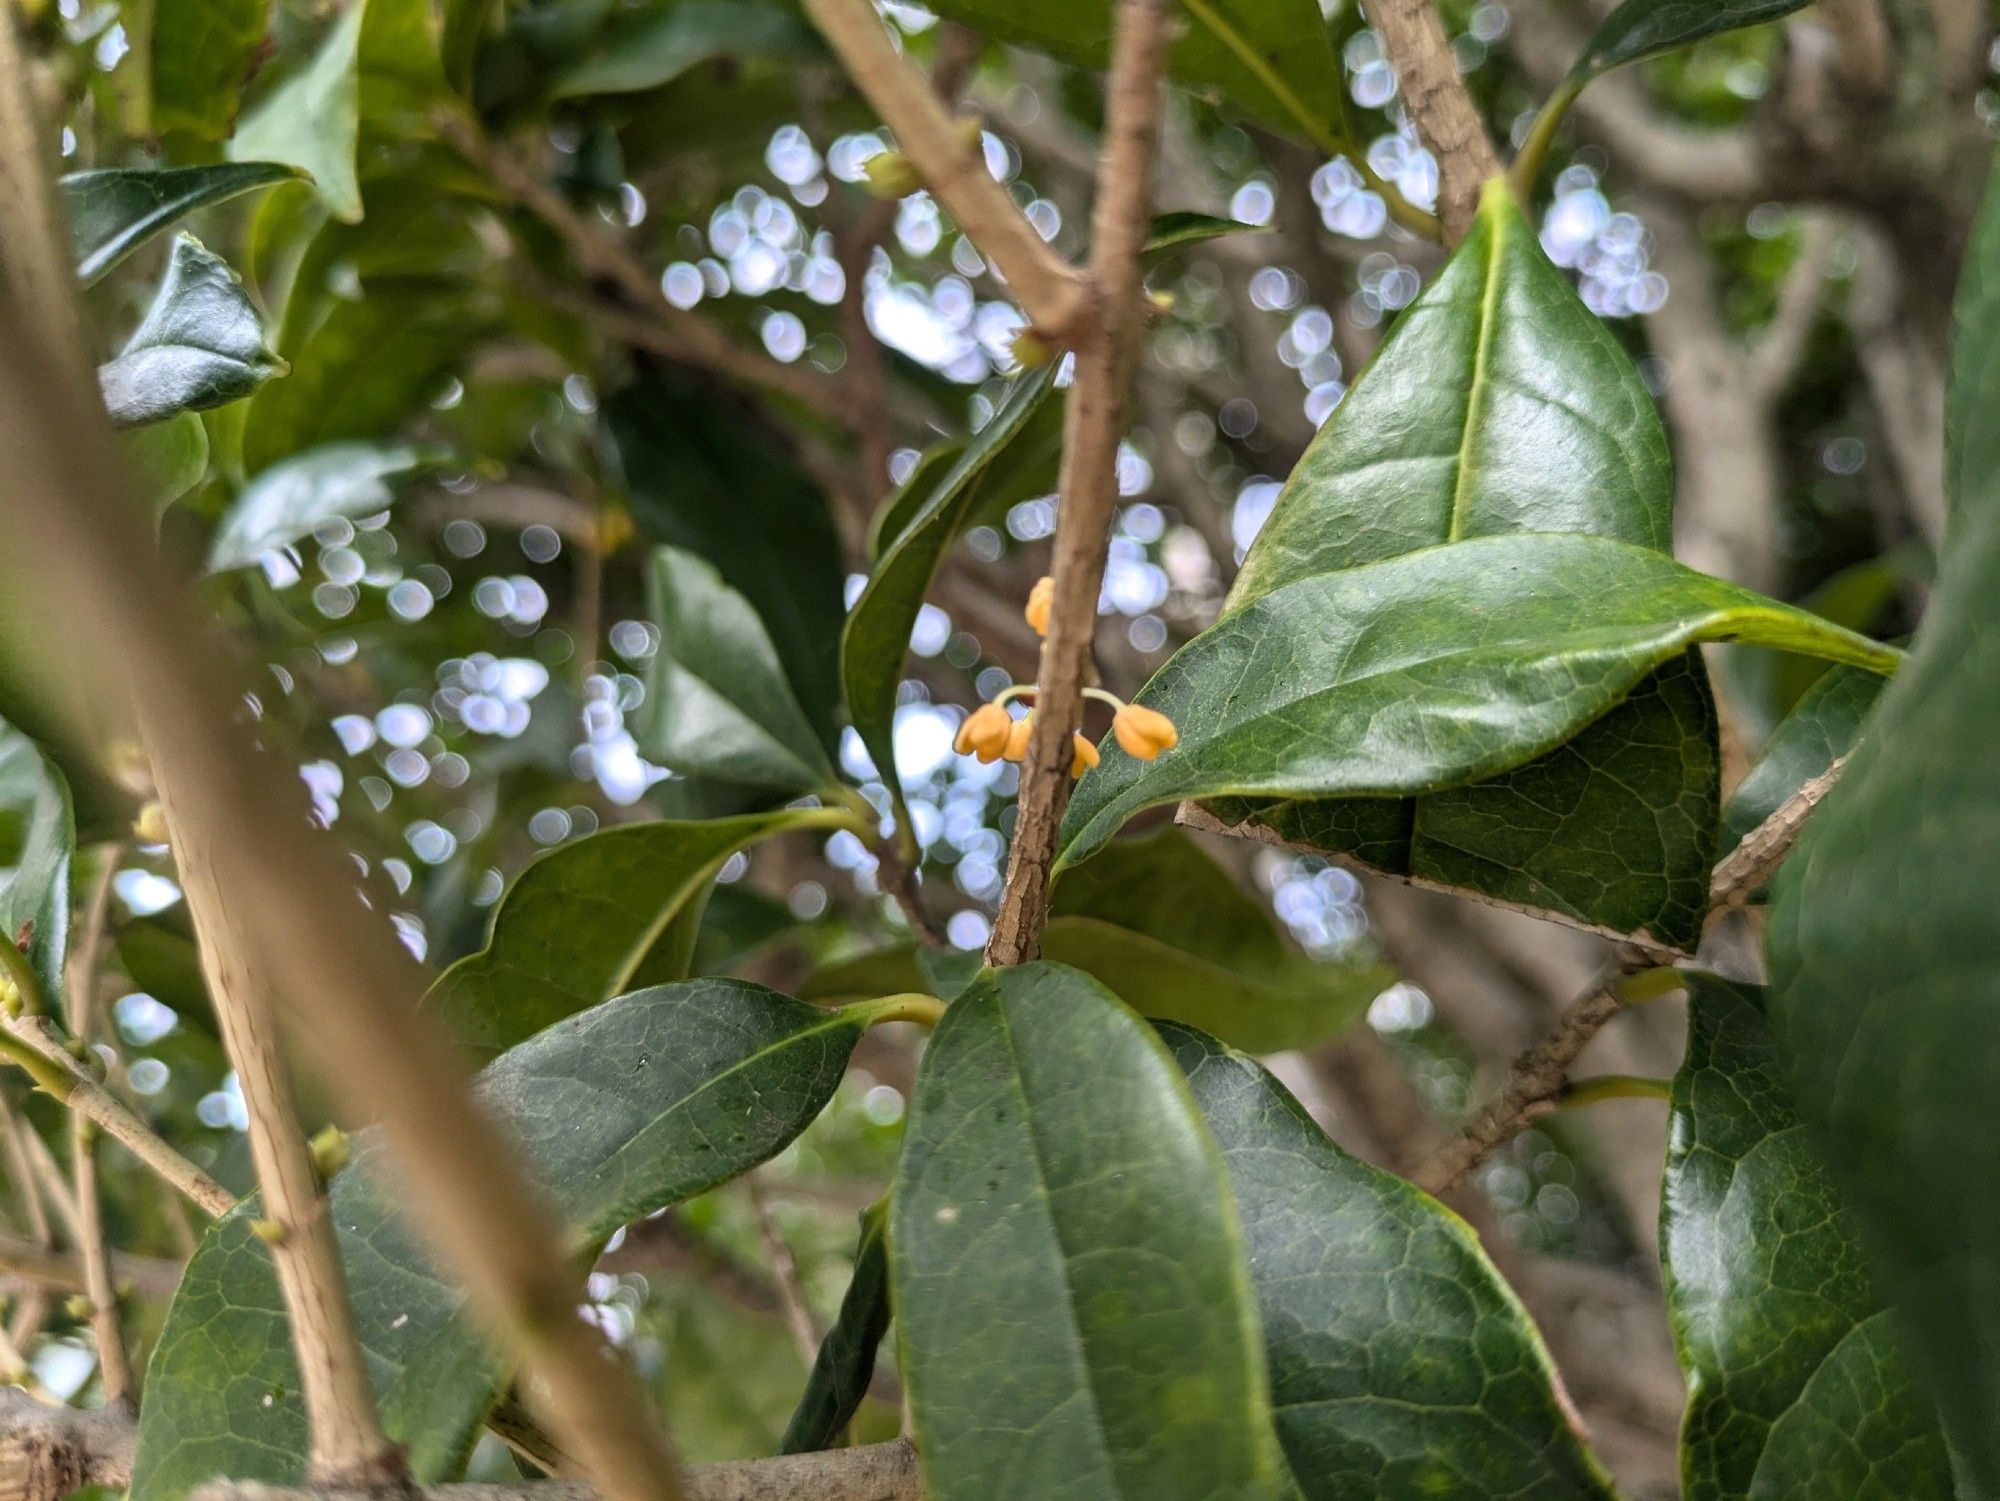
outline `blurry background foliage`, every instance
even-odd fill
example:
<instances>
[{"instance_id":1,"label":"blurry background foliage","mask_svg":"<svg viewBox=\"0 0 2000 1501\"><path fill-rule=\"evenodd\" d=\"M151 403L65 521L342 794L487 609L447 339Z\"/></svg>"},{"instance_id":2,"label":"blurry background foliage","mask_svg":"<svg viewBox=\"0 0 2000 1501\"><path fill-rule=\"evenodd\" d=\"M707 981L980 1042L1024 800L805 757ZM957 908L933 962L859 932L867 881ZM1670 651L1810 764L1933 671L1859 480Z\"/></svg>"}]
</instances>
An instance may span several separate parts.
<instances>
[{"instance_id":1,"label":"blurry background foliage","mask_svg":"<svg viewBox=\"0 0 2000 1501\"><path fill-rule=\"evenodd\" d=\"M901 199L873 244L863 165L888 143L799 12L774 0L348 0L26 0L66 172L178 167L175 180L76 182L69 199L104 363L151 330L187 385L176 415L126 413L166 547L192 569L256 670L254 708L306 749L299 775L413 951L440 969L481 949L501 894L531 860L640 820L749 814L826 787L834 766L885 811L889 780L840 713L840 624L874 557L915 534L868 535L892 484L951 515L894 684L891 752L931 904L959 952L980 948L1000 885L1017 769L949 753L964 709L1033 671L1035 642L1018 615L1054 527L1051 469L1025 461L940 494L959 449L1006 401L1020 319L974 249L922 190ZM1676 438L1680 555L1884 640L1908 633L1929 590L1943 501L1926 401L1941 379L1943 301L1978 188L1979 146L1994 108L1980 7L1937 5L1929 52L1905 47L1868 96L1831 89L1835 16L1736 31L1628 70L1564 133L1529 211L1542 248L1631 355ZM1350 163L1196 87L1170 101L1161 206L1235 220L1245 232L1180 245L1150 276L1172 300L1143 371L1100 613L1105 681L1128 694L1211 620L1301 449L1441 262L1441 251L1398 230ZM1594 941L1387 885L1285 850L1161 831L1121 883L1087 865L1058 888L1050 955L1155 987L1141 1004L1228 1034L1231 1005L1258 1006L1246 1036L1343 1144L1390 1165L1463 1112L1597 962ZM825 1329L849 1280L857 1219L892 1172L914 1071L910 1039L870 1033L825 1116L757 1175L619 1232L589 1285L596 1316L656 1386L691 1459L772 1452L808 1365L800 1321ZM1480 1172L1476 1195L1612 1466L1635 1495L1672 1492L1681 1381L1657 1313L1656 1211L1665 1110L1633 1102L1599 1131L1560 1116L1521 1136ZM822 830L721 848L676 903L695 973L737 974L810 996L876 994L930 980L860 838ZM160 1131L237 1192L250 1186L241 1102L223 1061L164 852L136 849L114 881L120 1080ZM1087 48L1032 50L1011 34L981 48L964 87L989 165L1056 246L1082 250L1099 99ZM663 545L756 609L768 638L745 671L791 702L754 720L763 771L671 746L674 651L647 591ZM1456 61L1500 140L1516 139L1596 18L1583 0L1442 0ZM1325 18L1343 126L1380 177L1424 205L1438 186L1376 36L1349 0ZM462 137L491 139L658 287L660 328L684 311L724 331L760 368L745 382L691 368L666 339L634 336L632 298ZM1745 649L1717 656L1727 783L1802 702L1861 714L1816 668ZM112 1243L178 1259L201 1228L116 1152L105 1164ZM892 399L884 474L803 394L846 390L879 357ZM58 1309L32 1356L39 1380L62 1395L91 1382L88 1331ZM18 859L37 783L20 737L0 744L0 862ZM1671 1074L1682 1022L1663 1011L1606 1042L1606 1068ZM80 887L130 811L79 781ZM937 16L899 0L886 10L918 61L954 45ZM854 1431L892 1436L898 1391L885 1370ZM5 1079L20 1119L55 1140L57 1110ZM219 266L191 323L177 298L210 261ZM137 1298L130 1331L145 1348L163 1305ZM1927 110L1939 144L1915 152L1910 116ZM489 1443L474 1476L506 1473Z\"/></svg>"}]
</instances>

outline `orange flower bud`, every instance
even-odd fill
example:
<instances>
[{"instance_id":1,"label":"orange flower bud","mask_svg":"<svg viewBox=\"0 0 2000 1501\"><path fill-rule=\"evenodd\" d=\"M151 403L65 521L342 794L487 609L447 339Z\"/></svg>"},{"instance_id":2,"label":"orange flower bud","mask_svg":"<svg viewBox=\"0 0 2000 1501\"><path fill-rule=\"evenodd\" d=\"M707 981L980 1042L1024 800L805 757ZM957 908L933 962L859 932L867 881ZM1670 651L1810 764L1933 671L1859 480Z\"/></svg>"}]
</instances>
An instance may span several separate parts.
<instances>
[{"instance_id":1,"label":"orange flower bud","mask_svg":"<svg viewBox=\"0 0 2000 1501\"><path fill-rule=\"evenodd\" d=\"M1048 630L1053 601L1053 578L1045 575L1033 586L1024 609L1024 618L1039 635L1046 636Z\"/></svg>"},{"instance_id":2,"label":"orange flower bud","mask_svg":"<svg viewBox=\"0 0 2000 1501\"><path fill-rule=\"evenodd\" d=\"M1161 752L1172 749L1179 741L1178 729L1171 719L1157 711L1138 704L1128 704L1117 710L1113 720L1113 734L1120 747L1135 758L1150 761L1156 759Z\"/></svg>"},{"instance_id":3,"label":"orange flower bud","mask_svg":"<svg viewBox=\"0 0 2000 1501\"><path fill-rule=\"evenodd\" d=\"M1100 753L1096 745L1080 734L1074 735L1074 748L1071 772L1073 778L1079 778L1088 770L1097 766L1100 761Z\"/></svg>"},{"instance_id":4,"label":"orange flower bud","mask_svg":"<svg viewBox=\"0 0 2000 1501\"><path fill-rule=\"evenodd\" d=\"M989 702L979 707L961 724L954 741L954 749L960 754L975 754L981 762L990 763L1000 758L1007 744L1011 728L1011 721L1004 707Z\"/></svg>"},{"instance_id":5,"label":"orange flower bud","mask_svg":"<svg viewBox=\"0 0 2000 1501\"><path fill-rule=\"evenodd\" d=\"M1032 732L1032 713L1013 721L1003 753L1004 759L1016 762L1022 761L1025 757Z\"/></svg>"}]
</instances>

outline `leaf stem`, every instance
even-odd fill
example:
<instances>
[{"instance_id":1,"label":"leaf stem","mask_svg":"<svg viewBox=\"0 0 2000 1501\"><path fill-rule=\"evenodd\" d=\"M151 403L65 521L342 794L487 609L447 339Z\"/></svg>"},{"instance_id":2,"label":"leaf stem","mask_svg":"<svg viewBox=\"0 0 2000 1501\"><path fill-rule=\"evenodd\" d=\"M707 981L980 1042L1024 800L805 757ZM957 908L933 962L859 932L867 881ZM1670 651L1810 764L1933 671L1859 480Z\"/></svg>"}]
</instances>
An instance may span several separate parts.
<instances>
[{"instance_id":1,"label":"leaf stem","mask_svg":"<svg viewBox=\"0 0 2000 1501\"><path fill-rule=\"evenodd\" d=\"M1571 1081L1565 1085L1552 1102L1552 1108L1558 1110L1586 1107L1603 1101L1617 1099L1669 1099L1672 1080L1648 1076L1612 1074Z\"/></svg>"},{"instance_id":2,"label":"leaf stem","mask_svg":"<svg viewBox=\"0 0 2000 1501\"><path fill-rule=\"evenodd\" d=\"M906 992L857 1003L841 1008L843 1013L855 1016L866 1027L897 1021L912 1022L927 1029L934 1028L945 1012L946 1003L938 998L922 992Z\"/></svg>"},{"instance_id":3,"label":"leaf stem","mask_svg":"<svg viewBox=\"0 0 2000 1501\"><path fill-rule=\"evenodd\" d=\"M1580 92L1580 83L1566 79L1542 106L1509 170L1509 181L1515 195L1524 206L1531 202L1550 148L1569 107Z\"/></svg>"},{"instance_id":4,"label":"leaf stem","mask_svg":"<svg viewBox=\"0 0 2000 1501\"><path fill-rule=\"evenodd\" d=\"M0 934L0 971L4 971L4 981L11 984L17 996L21 1013L25 1015L42 1015L48 1012L47 998L39 976L27 955L11 935Z\"/></svg>"}]
</instances>

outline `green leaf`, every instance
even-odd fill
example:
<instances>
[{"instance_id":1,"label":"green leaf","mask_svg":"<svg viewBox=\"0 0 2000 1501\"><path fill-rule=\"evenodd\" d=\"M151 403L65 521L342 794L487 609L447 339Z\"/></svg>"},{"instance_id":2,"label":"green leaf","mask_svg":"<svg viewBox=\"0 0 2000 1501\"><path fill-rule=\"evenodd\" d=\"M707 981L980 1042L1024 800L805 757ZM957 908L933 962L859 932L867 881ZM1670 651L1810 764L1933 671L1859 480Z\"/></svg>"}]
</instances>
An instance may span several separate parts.
<instances>
[{"instance_id":1,"label":"green leaf","mask_svg":"<svg viewBox=\"0 0 2000 1501\"><path fill-rule=\"evenodd\" d=\"M906 1395L934 1501L988 1501L1000 1497L1205 1501L1285 1495L1243 1245L1221 1160L1165 1047L1136 1016L1084 975L1040 962L986 974L948 1007L922 1060L893 1193L890 1259Z\"/></svg>"},{"instance_id":2,"label":"green leaf","mask_svg":"<svg viewBox=\"0 0 2000 1501\"><path fill-rule=\"evenodd\" d=\"M1967 525L1966 506L1977 504L1983 514L2000 504L1995 493L2000 484L2000 427L1985 419L1993 393L2000 392L2000 200L2000 170L1988 178L1986 202L1972 229L1953 306L1949 383L1945 411L1946 445L1946 485L1950 527Z\"/></svg>"},{"instance_id":3,"label":"green leaf","mask_svg":"<svg viewBox=\"0 0 2000 1501\"><path fill-rule=\"evenodd\" d=\"M816 1117L836 1088L863 1024L853 1016L824 1012L744 981L704 980L639 991L550 1029L490 1065L477 1082L478 1100L514 1141L581 1245L601 1241L621 1225L726 1182L780 1151ZM216 1223L191 1259L152 1359L131 1492L134 1501L177 1501L213 1475L294 1485L303 1477L307 1445L299 1380L268 1249L250 1228L262 1208L253 1198ZM389 1437L408 1446L411 1471L423 1483L453 1479L462 1469L481 1420L505 1383L505 1369L467 1309L465 1295L396 1212L399 1194L393 1162L369 1132L330 1195L356 1323Z\"/></svg>"},{"instance_id":4,"label":"green leaf","mask_svg":"<svg viewBox=\"0 0 2000 1501\"><path fill-rule=\"evenodd\" d=\"M327 444L263 469L242 491L224 515L211 543L207 566L211 573L254 566L265 554L303 540L322 521L336 517L359 518L384 512L398 499L399 484L445 458L442 449L351 442Z\"/></svg>"},{"instance_id":5,"label":"green leaf","mask_svg":"<svg viewBox=\"0 0 2000 1501\"><path fill-rule=\"evenodd\" d=\"M795 794L819 791L839 785L839 779L794 693L763 622L743 595L728 587L709 562L680 548L657 547L649 577L649 610L661 636L648 667L645 704L635 735L645 756L676 771Z\"/></svg>"},{"instance_id":6,"label":"green leaf","mask_svg":"<svg viewBox=\"0 0 2000 1501\"><path fill-rule=\"evenodd\" d=\"M1544 255L1510 195L1496 187L1460 250L1410 308L1299 463L1245 561L1229 603L1238 607L1298 579L1377 562L1441 543L1520 532L1585 532L1667 552L1671 534L1672 476L1666 438L1654 405L1627 354ZM1439 888L1459 889L1619 935L1642 933L1681 947L1694 942L1705 907L1720 778L1713 705L1700 663L1674 662L1558 753L1497 779L1408 802L1243 804L1212 809L1225 821Z\"/></svg>"},{"instance_id":7,"label":"green leaf","mask_svg":"<svg viewBox=\"0 0 2000 1501\"><path fill-rule=\"evenodd\" d=\"M1062 425L1062 402L1052 399L1055 369L1051 366L1021 376L987 424L959 449L955 461L939 476L935 464L920 463L908 483L884 503L883 515L906 518L885 524L880 558L848 617L840 642L841 670L849 715L880 776L901 807L903 793L894 765L893 720L911 632L945 551L995 495L1021 498L1047 490L1053 483Z\"/></svg>"},{"instance_id":8,"label":"green leaf","mask_svg":"<svg viewBox=\"0 0 2000 1501\"><path fill-rule=\"evenodd\" d=\"M1619 702L1645 676L1701 641L1744 640L1888 672L1901 654L1797 610L1625 543L1584 535L1530 534L1457 543L1292 583L1233 611L1171 659L1139 697L1179 725L1180 745L1150 764L1126 756L1107 736L1101 765L1080 781L1064 823L1058 870L1093 854L1127 818L1148 807L1193 796L1402 796L1490 777L1549 751Z\"/></svg>"},{"instance_id":9,"label":"green leaf","mask_svg":"<svg viewBox=\"0 0 2000 1501\"><path fill-rule=\"evenodd\" d=\"M1169 69L1178 81L1202 93L1224 99L1262 124L1311 141L1330 151L1342 150L1346 136L1342 74L1331 45L1328 27L1317 0L1185 0L1180 9L1183 26L1169 56ZM1113 8L1108 0L943 0L935 9L946 18L962 21L994 40L1034 48L1086 67L1102 68L1109 57Z\"/></svg>"},{"instance_id":10,"label":"green leaf","mask_svg":"<svg viewBox=\"0 0 2000 1501\"><path fill-rule=\"evenodd\" d=\"M1351 1157L1328 1140L1298 1101L1255 1061L1194 1031L1170 1025L1161 1028L1221 1149L1239 1207L1264 1335L1278 1434L1305 1501L1424 1501L1438 1497L1506 1497L1513 1501L1608 1501L1614 1494L1607 1477L1567 1423L1549 1357L1529 1317L1463 1221L1409 1183Z\"/></svg>"},{"instance_id":11,"label":"green leaf","mask_svg":"<svg viewBox=\"0 0 2000 1501\"><path fill-rule=\"evenodd\" d=\"M1773 734L1760 758L1734 790L1723 812L1717 859L1725 857L1748 834L1772 814L1806 782L1824 773L1835 759L1850 752L1860 736L1862 726L1885 684L1879 676L1849 668L1831 668L1810 688Z\"/></svg>"},{"instance_id":12,"label":"green leaf","mask_svg":"<svg viewBox=\"0 0 2000 1501\"><path fill-rule=\"evenodd\" d=\"M267 185L296 179L297 170L281 163L246 161L180 168L96 170L65 175L59 182L70 226L71 248L79 278L88 286L98 280L127 255L192 212Z\"/></svg>"},{"instance_id":13,"label":"green leaf","mask_svg":"<svg viewBox=\"0 0 2000 1501\"><path fill-rule=\"evenodd\" d=\"M757 57L795 64L827 56L817 32L797 13L772 5L735 0L677 0L673 3L615 11L585 56L558 72L551 90L554 98L639 92L657 88L705 63L729 57Z\"/></svg>"},{"instance_id":14,"label":"green leaf","mask_svg":"<svg viewBox=\"0 0 2000 1501\"><path fill-rule=\"evenodd\" d=\"M243 456L246 469L255 474L316 445L353 440L385 440L401 432L483 330L487 316L464 295L462 284L416 278L386 278L366 286L364 295L321 299L306 318L287 316L279 351L291 364L290 378L266 388L248 408Z\"/></svg>"},{"instance_id":15,"label":"green leaf","mask_svg":"<svg viewBox=\"0 0 2000 1501\"><path fill-rule=\"evenodd\" d=\"M861 1231L853 1272L836 1320L822 1341L809 1378L781 1442L780 1453L794 1454L836 1447L867 1392L891 1315L887 1244L888 1202L880 1199L861 1215Z\"/></svg>"},{"instance_id":16,"label":"green leaf","mask_svg":"<svg viewBox=\"0 0 2000 1501\"><path fill-rule=\"evenodd\" d=\"M644 984L682 978L698 925L700 901L717 868L739 849L790 829L826 828L842 817L825 809L793 809L699 822L658 821L604 830L544 855L525 870L499 902L487 947L454 963L432 986L424 1001L467 1045L490 1053L512 1047L564 1018Z\"/></svg>"},{"instance_id":17,"label":"green leaf","mask_svg":"<svg viewBox=\"0 0 2000 1501\"><path fill-rule=\"evenodd\" d=\"M1298 953L1281 934L1268 909L1242 891L1228 873L1183 832L1165 827L1145 836L1114 841L1097 857L1064 873L1051 891L1051 915L1041 943L1043 957L1083 971L1144 1016L1195 1025L1251 1052L1275 1052L1324 1040L1348 1027L1395 978L1386 968L1361 960L1316 961ZM823 964L805 982L800 994L815 1000L856 1000L915 990L948 998L966 979L943 971L941 962L959 961L977 969L977 955L925 950L908 943Z\"/></svg>"},{"instance_id":18,"label":"green leaf","mask_svg":"<svg viewBox=\"0 0 2000 1501\"><path fill-rule=\"evenodd\" d=\"M1157 216L1150 222L1141 257L1149 270L1158 266L1183 249L1215 239L1241 233L1257 234L1265 232L1263 227L1227 218L1191 211L1170 211Z\"/></svg>"},{"instance_id":19,"label":"green leaf","mask_svg":"<svg viewBox=\"0 0 2000 1501\"><path fill-rule=\"evenodd\" d=\"M1881 696L1865 736L1774 882L1770 929L1771 1019L1803 1115L1859 1218L1919 1377L1937 1400L1971 1492L2000 1495L2000 1488L2000 1229L2000 1119L1994 1111L1994 1013L2000 1005L2000 933L1990 898L2000 842L2000 780L1993 775L1993 742L2000 723L2000 637L1991 624L2000 571L2000 446L1983 429L2000 393L2000 302L1988 290L2000 257L2000 195L1990 187L1959 309L1950 426L1958 435L1952 472L1957 488L1938 581L1908 666Z\"/></svg>"},{"instance_id":20,"label":"green leaf","mask_svg":"<svg viewBox=\"0 0 2000 1501\"><path fill-rule=\"evenodd\" d=\"M779 442L744 440L743 411L694 380L660 373L623 391L605 404L605 425L615 444L635 519L654 540L691 551L713 563L725 583L746 598L767 629L794 692L829 755L837 746L840 690L839 644L844 572L840 546L825 496Z\"/></svg>"},{"instance_id":21,"label":"green leaf","mask_svg":"<svg viewBox=\"0 0 2000 1501\"><path fill-rule=\"evenodd\" d=\"M1565 82L1565 88L1577 88L1612 68L1694 44L1707 38L1774 20L1803 8L1810 0L1626 0L1600 23Z\"/></svg>"},{"instance_id":22,"label":"green leaf","mask_svg":"<svg viewBox=\"0 0 2000 1501\"><path fill-rule=\"evenodd\" d=\"M262 321L233 270L189 234L177 235L169 266L147 314L120 354L98 371L106 407L115 425L132 426L158 421L182 411L199 411L240 400L286 369L283 361L267 348Z\"/></svg>"},{"instance_id":23,"label":"green leaf","mask_svg":"<svg viewBox=\"0 0 2000 1501\"><path fill-rule=\"evenodd\" d=\"M1816 1494L1858 1501L1948 1501L1955 1495L1951 1467L1933 1409L1909 1381L1853 1223L1799 1121L1765 1017L1762 989L1693 973L1687 1055L1673 1086L1661 1234L1669 1310L1691 1397L1681 1434L1684 1501L1771 1501Z\"/></svg>"},{"instance_id":24,"label":"green leaf","mask_svg":"<svg viewBox=\"0 0 2000 1501\"><path fill-rule=\"evenodd\" d=\"M207 431L200 418L188 411L161 422L120 432L119 445L126 468L152 503L156 514L198 485L206 475L209 453Z\"/></svg>"},{"instance_id":25,"label":"green leaf","mask_svg":"<svg viewBox=\"0 0 2000 1501\"><path fill-rule=\"evenodd\" d=\"M228 137L244 89L265 39L269 0L150 0L150 131L158 135L182 130L208 142Z\"/></svg>"},{"instance_id":26,"label":"green leaf","mask_svg":"<svg viewBox=\"0 0 2000 1501\"><path fill-rule=\"evenodd\" d=\"M23 948L51 1007L59 1007L66 992L64 970L68 948L72 867L76 845L75 820L68 783L54 764L21 732L0 725L0 756L4 756L9 784L26 793L27 825L17 860L0 891L0 940Z\"/></svg>"},{"instance_id":27,"label":"green leaf","mask_svg":"<svg viewBox=\"0 0 2000 1501\"><path fill-rule=\"evenodd\" d=\"M392 135L407 134L446 93L435 26L426 0L356 0L340 16L308 63L274 87L248 112L227 146L231 160L286 163L309 175L329 211L344 221L359 221L364 213L356 157L366 131Z\"/></svg>"},{"instance_id":28,"label":"green leaf","mask_svg":"<svg viewBox=\"0 0 2000 1501\"><path fill-rule=\"evenodd\" d=\"M1110 844L1095 860L1066 872L1053 888L1043 956L1088 972L1145 1016L1188 1023L1252 1052L1272 1052L1320 1041L1345 1029L1395 977L1373 962L1318 962L1295 951L1265 906L1242 891L1234 879L1189 836L1171 827Z\"/></svg>"}]
</instances>

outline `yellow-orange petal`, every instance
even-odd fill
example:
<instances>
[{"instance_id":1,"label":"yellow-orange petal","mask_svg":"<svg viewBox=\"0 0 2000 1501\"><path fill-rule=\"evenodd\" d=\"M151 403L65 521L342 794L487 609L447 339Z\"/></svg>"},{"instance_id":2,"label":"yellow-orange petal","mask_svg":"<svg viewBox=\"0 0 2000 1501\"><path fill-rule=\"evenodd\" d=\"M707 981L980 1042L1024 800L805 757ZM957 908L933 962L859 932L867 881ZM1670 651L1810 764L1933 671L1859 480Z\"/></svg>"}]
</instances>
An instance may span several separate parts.
<instances>
[{"instance_id":1,"label":"yellow-orange petal","mask_svg":"<svg viewBox=\"0 0 2000 1501\"><path fill-rule=\"evenodd\" d=\"M1033 586L1024 609L1024 618L1039 635L1047 635L1053 601L1053 577L1044 576Z\"/></svg>"},{"instance_id":2,"label":"yellow-orange petal","mask_svg":"<svg viewBox=\"0 0 2000 1501\"><path fill-rule=\"evenodd\" d=\"M954 740L954 748L961 754L975 754L981 761L989 763L999 758L1005 748L1012 723L1004 707L989 703L980 706L962 723Z\"/></svg>"},{"instance_id":3,"label":"yellow-orange petal","mask_svg":"<svg viewBox=\"0 0 2000 1501\"><path fill-rule=\"evenodd\" d=\"M1071 771L1073 778L1079 778L1088 770L1097 766L1100 761L1100 753L1096 745L1078 733L1074 738L1073 758Z\"/></svg>"},{"instance_id":4,"label":"yellow-orange petal","mask_svg":"<svg viewBox=\"0 0 2000 1501\"><path fill-rule=\"evenodd\" d=\"M1013 721L1003 753L1004 759L1017 762L1024 759L1032 732L1032 713Z\"/></svg>"},{"instance_id":5,"label":"yellow-orange petal","mask_svg":"<svg viewBox=\"0 0 2000 1501\"><path fill-rule=\"evenodd\" d=\"M1171 719L1157 711L1141 705L1129 704L1119 709L1113 718L1113 732L1119 746L1136 759L1153 760L1164 750L1172 749L1179 742L1178 730Z\"/></svg>"}]
</instances>

